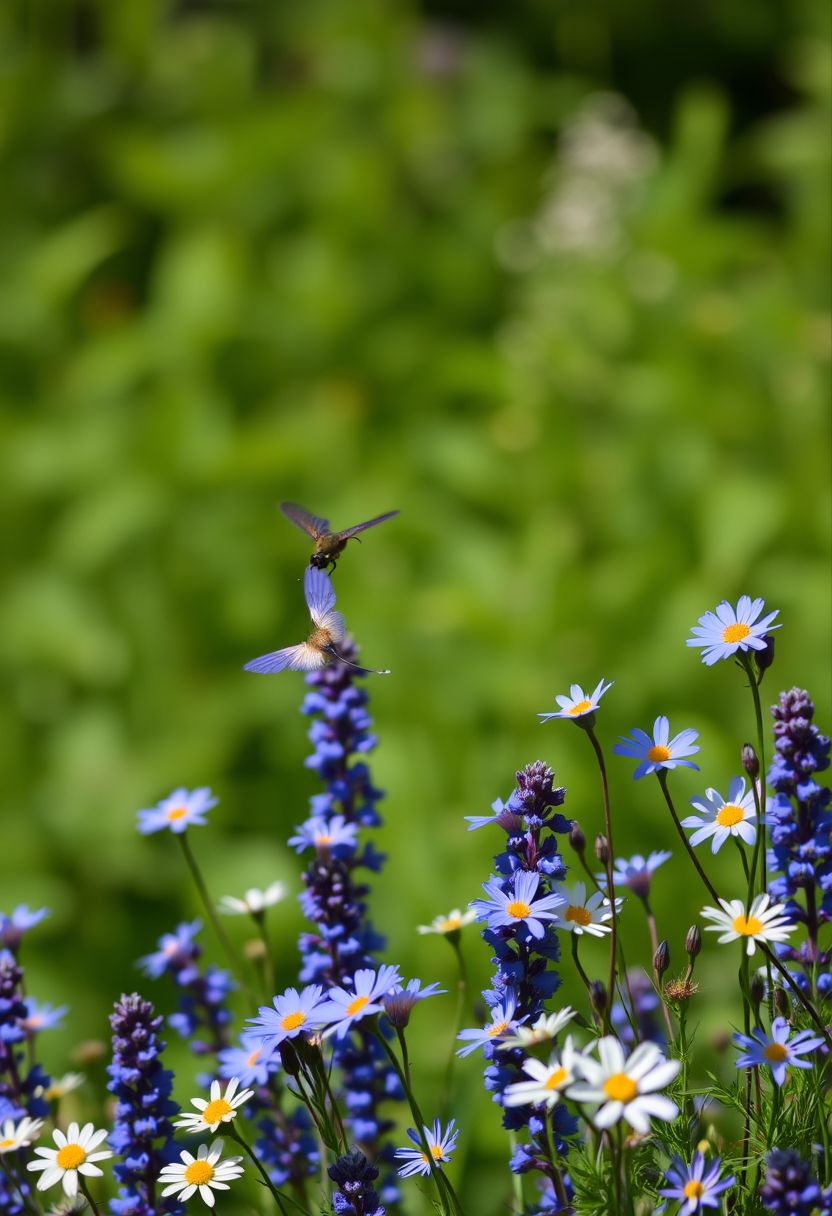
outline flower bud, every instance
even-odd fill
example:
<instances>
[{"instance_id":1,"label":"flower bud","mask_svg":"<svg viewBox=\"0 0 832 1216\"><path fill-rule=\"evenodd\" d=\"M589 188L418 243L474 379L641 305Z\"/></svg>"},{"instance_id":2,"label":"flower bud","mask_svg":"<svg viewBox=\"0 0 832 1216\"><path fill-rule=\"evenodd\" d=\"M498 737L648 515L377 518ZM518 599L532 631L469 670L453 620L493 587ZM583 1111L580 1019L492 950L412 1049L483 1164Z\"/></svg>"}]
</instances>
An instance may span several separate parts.
<instances>
[{"instance_id":1,"label":"flower bud","mask_svg":"<svg viewBox=\"0 0 832 1216\"><path fill-rule=\"evenodd\" d=\"M756 1009L765 997L765 981L763 977L759 972L755 972L751 978L749 987L751 1000Z\"/></svg>"},{"instance_id":2,"label":"flower bud","mask_svg":"<svg viewBox=\"0 0 832 1216\"><path fill-rule=\"evenodd\" d=\"M685 941L685 950L691 961L701 952L702 946L702 937L701 932L698 926L694 924L688 931Z\"/></svg>"},{"instance_id":3,"label":"flower bud","mask_svg":"<svg viewBox=\"0 0 832 1216\"><path fill-rule=\"evenodd\" d=\"M663 940L659 945L655 952L653 959L653 967L657 974L661 977L670 965L670 954L668 940Z\"/></svg>"},{"instance_id":4,"label":"flower bud","mask_svg":"<svg viewBox=\"0 0 832 1216\"><path fill-rule=\"evenodd\" d=\"M290 1039L285 1039L278 1044L278 1050L283 1068L287 1075L297 1077L301 1071L301 1064L296 1051Z\"/></svg>"},{"instance_id":5,"label":"flower bud","mask_svg":"<svg viewBox=\"0 0 832 1216\"><path fill-rule=\"evenodd\" d=\"M267 951L265 944L261 938L253 938L246 941L243 946L243 952L246 958L253 961L258 961L266 957Z\"/></svg>"},{"instance_id":6,"label":"flower bud","mask_svg":"<svg viewBox=\"0 0 832 1216\"><path fill-rule=\"evenodd\" d=\"M586 838L577 820L572 820L571 829L569 835L569 842L574 851L582 856L586 847Z\"/></svg>"},{"instance_id":7,"label":"flower bud","mask_svg":"<svg viewBox=\"0 0 832 1216\"><path fill-rule=\"evenodd\" d=\"M781 986L776 986L774 993L774 1004L778 1015L789 1020L793 1012L791 999L786 989Z\"/></svg>"},{"instance_id":8,"label":"flower bud","mask_svg":"<svg viewBox=\"0 0 832 1216\"><path fill-rule=\"evenodd\" d=\"M601 1017L605 1011L608 1003L606 990L603 983L598 980L590 981L589 990L589 998L592 1009Z\"/></svg>"},{"instance_id":9,"label":"flower bud","mask_svg":"<svg viewBox=\"0 0 832 1216\"><path fill-rule=\"evenodd\" d=\"M741 758L742 767L753 781L759 774L759 761L753 746L749 743L744 743L742 747Z\"/></svg>"},{"instance_id":10,"label":"flower bud","mask_svg":"<svg viewBox=\"0 0 832 1216\"><path fill-rule=\"evenodd\" d=\"M765 644L764 649L754 651L754 657L758 670L762 672L769 668L773 663L775 655L775 640L774 636L770 634L765 634L762 640Z\"/></svg>"},{"instance_id":11,"label":"flower bud","mask_svg":"<svg viewBox=\"0 0 832 1216\"><path fill-rule=\"evenodd\" d=\"M603 834L599 833L596 837L595 844L595 851L597 860L604 866L608 864L610 855L608 842L606 838Z\"/></svg>"}]
</instances>

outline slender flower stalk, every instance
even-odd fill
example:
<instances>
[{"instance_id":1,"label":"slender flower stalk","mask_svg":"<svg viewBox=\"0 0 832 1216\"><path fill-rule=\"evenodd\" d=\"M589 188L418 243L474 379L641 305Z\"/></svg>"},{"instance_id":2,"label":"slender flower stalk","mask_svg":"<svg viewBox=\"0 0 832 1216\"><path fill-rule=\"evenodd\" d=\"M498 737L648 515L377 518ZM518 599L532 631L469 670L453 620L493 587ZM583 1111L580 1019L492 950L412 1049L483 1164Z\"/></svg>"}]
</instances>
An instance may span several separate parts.
<instances>
[{"instance_id":1,"label":"slender flower stalk","mask_svg":"<svg viewBox=\"0 0 832 1216\"><path fill-rule=\"evenodd\" d=\"M233 947L217 914L215 904L208 891L207 886L187 838L187 831L176 834L187 865L193 879L206 913L228 959L232 969L239 983L251 1000L253 998L242 963Z\"/></svg>"}]
</instances>

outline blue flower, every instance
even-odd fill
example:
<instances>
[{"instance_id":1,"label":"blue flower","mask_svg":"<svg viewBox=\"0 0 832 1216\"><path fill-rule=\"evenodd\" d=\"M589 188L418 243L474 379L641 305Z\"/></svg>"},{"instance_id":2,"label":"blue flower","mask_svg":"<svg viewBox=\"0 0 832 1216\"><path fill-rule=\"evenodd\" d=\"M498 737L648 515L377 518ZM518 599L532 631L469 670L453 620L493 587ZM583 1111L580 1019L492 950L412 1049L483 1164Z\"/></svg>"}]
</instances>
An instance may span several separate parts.
<instances>
[{"instance_id":1,"label":"blue flower","mask_svg":"<svg viewBox=\"0 0 832 1216\"><path fill-rule=\"evenodd\" d=\"M742 595L734 609L727 601L722 601L713 612L708 612L699 619L699 625L692 628L693 637L686 639L687 646L703 648L702 661L709 666L721 659L730 657L738 651L761 650L766 648L765 634L780 625L771 625L779 610L775 610L759 621L757 619L764 606L764 600L758 598L753 601L746 595Z\"/></svg>"},{"instance_id":2,"label":"blue flower","mask_svg":"<svg viewBox=\"0 0 832 1216\"><path fill-rule=\"evenodd\" d=\"M400 1177L408 1177L417 1175L428 1176L432 1170L432 1165L438 1168L441 1162L447 1162L456 1145L459 1132L455 1128L455 1120L452 1118L443 1134L439 1119L435 1119L432 1130L426 1126L422 1128L430 1153L430 1158L425 1154L420 1136L415 1129L407 1129L407 1134L417 1149L403 1148L396 1149L394 1157L407 1163L398 1170Z\"/></svg>"},{"instance_id":3,"label":"blue flower","mask_svg":"<svg viewBox=\"0 0 832 1216\"><path fill-rule=\"evenodd\" d=\"M512 926L523 925L531 936L538 939L544 936L543 920L556 920L556 909L567 904L564 896L556 892L547 894L535 899L541 880L540 875L534 871L516 870L509 890L504 890L500 879L493 876L482 886L490 898L472 901L471 906L477 910L477 920L487 920L490 929Z\"/></svg>"},{"instance_id":4,"label":"blue flower","mask_svg":"<svg viewBox=\"0 0 832 1216\"><path fill-rule=\"evenodd\" d=\"M328 819L322 816L314 816L295 829L297 834L288 839L288 844L300 853L309 847L314 848L319 856L345 857L353 853L357 845L358 825L354 823L348 823L343 815L335 815Z\"/></svg>"},{"instance_id":5,"label":"blue flower","mask_svg":"<svg viewBox=\"0 0 832 1216\"><path fill-rule=\"evenodd\" d=\"M240 1045L225 1048L218 1053L219 1075L225 1079L238 1078L240 1083L244 1087L255 1085L263 1087L268 1084L270 1076L277 1071L280 1065L279 1057L270 1053L260 1036L250 1031L244 1031L240 1036Z\"/></svg>"},{"instance_id":6,"label":"blue flower","mask_svg":"<svg viewBox=\"0 0 832 1216\"><path fill-rule=\"evenodd\" d=\"M10 916L0 911L0 944L11 952L16 953L26 931L51 914L51 910L45 907L31 912L26 904L22 904L15 907Z\"/></svg>"},{"instance_id":7,"label":"blue flower","mask_svg":"<svg viewBox=\"0 0 832 1216\"><path fill-rule=\"evenodd\" d=\"M186 788L178 788L153 808L138 810L138 831L143 834L149 834L168 828L177 835L184 832L188 826L202 826L206 824L206 815L210 808L217 804L218 799L213 797L209 787L201 787L189 792Z\"/></svg>"},{"instance_id":8,"label":"blue flower","mask_svg":"<svg viewBox=\"0 0 832 1216\"><path fill-rule=\"evenodd\" d=\"M497 797L492 804L493 814L488 816L464 816L465 820L471 825L467 830L471 831L494 823L505 830L509 836L516 835L523 831L523 823L521 815L504 804L501 799Z\"/></svg>"},{"instance_id":9,"label":"blue flower","mask_svg":"<svg viewBox=\"0 0 832 1216\"><path fill-rule=\"evenodd\" d=\"M626 886L645 901L649 896L653 873L673 855L669 850L653 851L645 860L644 855L636 854L629 859L615 858L613 870L613 882L615 887ZM607 878L606 874L600 873L596 875L599 885L606 888Z\"/></svg>"},{"instance_id":10,"label":"blue flower","mask_svg":"<svg viewBox=\"0 0 832 1216\"><path fill-rule=\"evenodd\" d=\"M324 1037L335 1035L342 1040L354 1024L365 1017L382 1011L384 1007L381 999L402 981L397 966L384 965L377 970L363 969L356 971L352 981L353 991L341 987L330 989L327 995L329 1000L318 1013L328 1024Z\"/></svg>"},{"instance_id":11,"label":"blue flower","mask_svg":"<svg viewBox=\"0 0 832 1216\"><path fill-rule=\"evenodd\" d=\"M735 1031L733 1038L736 1045L745 1049L745 1053L736 1060L736 1068L768 1065L771 1069L775 1084L782 1086L786 1079L786 1070L788 1065L809 1070L814 1062L799 1058L823 1045L823 1038L813 1036L812 1030L802 1030L790 1038L790 1025L783 1017L776 1017L772 1023L771 1037L766 1036L762 1029L755 1028L750 1037Z\"/></svg>"},{"instance_id":12,"label":"blue flower","mask_svg":"<svg viewBox=\"0 0 832 1216\"><path fill-rule=\"evenodd\" d=\"M559 712L541 713L537 714L542 723L555 718L565 718L575 720L594 713L597 708L601 698L612 685L612 682L606 683L601 679L592 694L586 694L579 685L573 684L570 689L570 696L558 695L555 699L560 708Z\"/></svg>"},{"instance_id":13,"label":"blue flower","mask_svg":"<svg viewBox=\"0 0 832 1216\"><path fill-rule=\"evenodd\" d=\"M466 1029L459 1032L456 1038L467 1041L466 1046L457 1050L456 1054L461 1058L469 1055L479 1047L495 1042L517 1028L522 1022L526 1021L525 1016L516 1021L514 1016L517 1008L517 994L513 988L507 988L502 997L491 1007L492 1022L481 1029Z\"/></svg>"},{"instance_id":14,"label":"blue flower","mask_svg":"<svg viewBox=\"0 0 832 1216\"><path fill-rule=\"evenodd\" d=\"M825 1213L829 1211L831 1188L822 1194L820 1186L812 1176L810 1165L802 1159L795 1149L774 1149L766 1159L766 1181L759 1191L759 1196L765 1207L779 1216L812 1216L823 1200Z\"/></svg>"},{"instance_id":15,"label":"blue flower","mask_svg":"<svg viewBox=\"0 0 832 1216\"><path fill-rule=\"evenodd\" d=\"M283 1041L320 1028L328 1022L329 1000L322 995L323 991L320 985L311 985L304 988L300 993L293 987L288 988L283 995L273 997L274 1008L263 1006L259 1008L257 1018L248 1020L252 1038L258 1039L267 1051L271 1052Z\"/></svg>"},{"instance_id":16,"label":"blue flower","mask_svg":"<svg viewBox=\"0 0 832 1216\"><path fill-rule=\"evenodd\" d=\"M405 987L397 983L393 988L383 999L384 1010L391 1025L397 1028L402 1028L408 1025L411 1012L416 1003L431 996L447 992L439 987L438 983L433 983L422 989L421 982L418 978L409 981Z\"/></svg>"},{"instance_id":17,"label":"blue flower","mask_svg":"<svg viewBox=\"0 0 832 1216\"><path fill-rule=\"evenodd\" d=\"M686 1165L679 1156L674 1155L666 1176L668 1181L674 1184L671 1188L660 1189L658 1193L665 1198L682 1201L678 1216L693 1216L705 1207L716 1208L720 1206L719 1195L733 1185L736 1180L733 1175L720 1180L721 1162L719 1158L711 1161L705 1171L705 1159L702 1153L697 1151L690 1165Z\"/></svg>"},{"instance_id":18,"label":"blue flower","mask_svg":"<svg viewBox=\"0 0 832 1216\"><path fill-rule=\"evenodd\" d=\"M69 1010L69 1006L61 1006L55 1009L48 1003L40 1005L35 997L27 997L23 999L27 1010L26 1017L19 1023L28 1035L33 1035L41 1031L59 1027L61 1020Z\"/></svg>"},{"instance_id":19,"label":"blue flower","mask_svg":"<svg viewBox=\"0 0 832 1216\"><path fill-rule=\"evenodd\" d=\"M379 1177L379 1168L369 1163L367 1157L354 1145L348 1153L337 1158L334 1164L328 1167L328 1177L340 1188L333 1196L333 1205L336 1216L366 1216L385 1216L385 1208L379 1204L377 1196L372 1184Z\"/></svg>"},{"instance_id":20,"label":"blue flower","mask_svg":"<svg viewBox=\"0 0 832 1216\"><path fill-rule=\"evenodd\" d=\"M163 934L158 943L159 950L139 959L136 965L143 969L145 975L155 979L160 977L168 970L176 971L192 962L195 935L202 929L202 922L198 919L190 923L185 922L178 925L174 933Z\"/></svg>"},{"instance_id":21,"label":"blue flower","mask_svg":"<svg viewBox=\"0 0 832 1216\"><path fill-rule=\"evenodd\" d=\"M620 742L613 744L613 752L619 755L635 758L640 761L632 776L637 779L660 769L673 769L678 765L698 769L697 765L684 758L698 752L701 748L692 745L699 734L696 730L689 728L682 731L669 742L669 722L666 716L660 716L655 720L653 739L638 727L631 731L632 737L620 737Z\"/></svg>"}]
</instances>

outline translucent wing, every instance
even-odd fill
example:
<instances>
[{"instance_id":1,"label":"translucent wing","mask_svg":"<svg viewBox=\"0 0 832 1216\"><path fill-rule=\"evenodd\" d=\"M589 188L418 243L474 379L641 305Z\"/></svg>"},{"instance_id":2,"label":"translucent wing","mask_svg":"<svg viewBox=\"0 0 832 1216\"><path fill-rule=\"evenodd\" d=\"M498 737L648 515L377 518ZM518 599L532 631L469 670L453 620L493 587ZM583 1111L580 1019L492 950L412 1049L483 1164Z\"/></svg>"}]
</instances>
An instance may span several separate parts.
<instances>
[{"instance_id":1,"label":"translucent wing","mask_svg":"<svg viewBox=\"0 0 832 1216\"><path fill-rule=\"evenodd\" d=\"M330 530L328 520L313 515L297 504L289 502L281 502L279 506L284 515L310 536L315 539L327 534Z\"/></svg>"},{"instance_id":2,"label":"translucent wing","mask_svg":"<svg viewBox=\"0 0 832 1216\"><path fill-rule=\"evenodd\" d=\"M346 627L344 617L339 611L332 609L325 613L320 619L315 622L321 630L326 630L330 633L332 642L336 645L343 641L346 634Z\"/></svg>"},{"instance_id":3,"label":"translucent wing","mask_svg":"<svg viewBox=\"0 0 832 1216\"><path fill-rule=\"evenodd\" d=\"M336 596L329 576L324 570L310 566L305 569L304 580L304 591L310 614L315 625L321 628L324 616L333 609L336 602Z\"/></svg>"},{"instance_id":4,"label":"translucent wing","mask_svg":"<svg viewBox=\"0 0 832 1216\"><path fill-rule=\"evenodd\" d=\"M265 675L287 670L314 671L323 668L329 660L329 656L305 643L285 648L259 657L245 664L243 669Z\"/></svg>"},{"instance_id":5,"label":"translucent wing","mask_svg":"<svg viewBox=\"0 0 832 1216\"><path fill-rule=\"evenodd\" d=\"M341 532L337 534L340 539L345 539L355 535L369 528L387 520L399 514L398 509L379 516Z\"/></svg>"}]
</instances>

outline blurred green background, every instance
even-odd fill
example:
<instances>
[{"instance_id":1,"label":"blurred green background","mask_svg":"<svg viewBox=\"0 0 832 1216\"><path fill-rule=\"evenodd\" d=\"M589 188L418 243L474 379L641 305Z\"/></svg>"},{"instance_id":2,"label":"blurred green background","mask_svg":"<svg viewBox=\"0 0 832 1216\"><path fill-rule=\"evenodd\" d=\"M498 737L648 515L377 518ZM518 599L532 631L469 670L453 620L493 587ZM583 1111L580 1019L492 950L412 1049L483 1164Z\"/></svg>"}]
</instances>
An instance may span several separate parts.
<instances>
[{"instance_id":1,"label":"blurred green background","mask_svg":"<svg viewBox=\"0 0 832 1216\"><path fill-rule=\"evenodd\" d=\"M310 547L275 507L292 498L343 527L396 507L402 515L350 547L335 577L340 604L369 664L394 670L371 685L388 867L374 884L373 908L405 973L454 982L451 951L413 928L477 896L499 841L463 823L512 789L514 770L539 756L554 766L590 839L601 825L597 778L584 737L567 724L536 721L570 683L614 679L599 725L603 741L667 712L673 729L699 728L702 772L673 777L680 804L709 784L724 790L753 727L750 698L732 664L705 669L683 640L701 612L746 591L781 609L776 665L763 686L766 702L795 682L814 693L821 727L829 728L829 50L827 6L816 0L706 0L672 10L660 0L523 0L512 5L378 0L117 0L10 0L0 10L0 500L3 512L0 907L49 904L54 913L26 942L30 992L73 1007L64 1027L40 1040L46 1065L62 1073L78 1041L107 1038L111 1000L138 985L166 1013L175 1005L170 985L139 979L133 962L180 918L199 914L172 839L138 837L133 817L177 785L211 785L222 801L192 840L217 895L282 878L297 893L300 864L284 843L318 785L307 769L302 676L255 677L241 672L245 660L306 635L301 573ZM507 1144L474 1057L460 1065L457 1113L467 1132L457 1165L472 1212L505 1210ZM676 846L654 782L633 783L628 762L610 765L620 852ZM679 851L655 881L655 913L679 965L684 932L704 902ZM452 997L419 1011L413 1044L426 1110L436 1098L448 1047ZM713 945L703 958L702 1032L727 1028L732 967ZM281 986L296 980L300 912L290 899L273 913ZM488 985L488 950L470 929L467 948L474 990ZM630 955L649 959L643 918L629 908ZM177 1046L181 1101L192 1091L193 1060ZM738 877L727 849L712 871L726 890Z\"/></svg>"}]
</instances>

